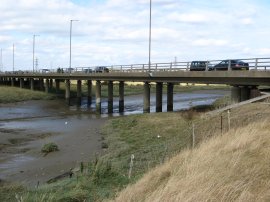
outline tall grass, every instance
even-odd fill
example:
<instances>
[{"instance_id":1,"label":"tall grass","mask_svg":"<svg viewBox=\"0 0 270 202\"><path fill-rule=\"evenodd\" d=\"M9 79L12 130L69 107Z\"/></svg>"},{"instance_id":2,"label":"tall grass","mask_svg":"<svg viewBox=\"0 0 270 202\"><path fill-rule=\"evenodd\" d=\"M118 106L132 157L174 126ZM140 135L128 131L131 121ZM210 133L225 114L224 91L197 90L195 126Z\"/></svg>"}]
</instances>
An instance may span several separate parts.
<instances>
[{"instance_id":1,"label":"tall grass","mask_svg":"<svg viewBox=\"0 0 270 202\"><path fill-rule=\"evenodd\" d=\"M203 143L194 150L188 149L170 160L165 164L153 170L147 174L140 180L135 185L131 185L122 192L115 201L212 201L241 201L245 202L252 201L270 201L269 181L270 175L270 153L269 149L270 143L269 133L270 127L267 121L251 124L242 128L232 130L222 136L215 137Z\"/></svg>"}]
</instances>

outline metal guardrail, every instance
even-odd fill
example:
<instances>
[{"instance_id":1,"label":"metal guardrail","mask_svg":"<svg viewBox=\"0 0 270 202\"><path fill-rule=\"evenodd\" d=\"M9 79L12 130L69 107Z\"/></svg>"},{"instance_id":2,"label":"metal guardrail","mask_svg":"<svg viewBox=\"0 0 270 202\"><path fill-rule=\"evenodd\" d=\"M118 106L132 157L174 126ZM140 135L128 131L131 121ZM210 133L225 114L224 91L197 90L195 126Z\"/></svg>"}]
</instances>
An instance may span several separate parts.
<instances>
[{"instance_id":1,"label":"metal guardrail","mask_svg":"<svg viewBox=\"0 0 270 202\"><path fill-rule=\"evenodd\" d=\"M178 71L190 71L190 68L192 61L188 61L186 62L180 62L160 63L156 63L146 64L140 64L120 65L102 66L107 68L111 72L147 72ZM247 58L245 59L225 59L229 60L228 71L232 70L231 69L231 62L229 61L236 60L240 60L244 62L249 64L249 71L270 71L270 58ZM93 66L91 67L83 67L52 69L46 69L40 70L34 73L41 73L43 74L50 73L101 73L95 71L96 68L101 66ZM217 64L225 60L209 60L203 62L207 62L206 71L208 71L210 67L214 67ZM33 73L33 71L23 71L19 70L19 71L2 72L2 74L6 74L10 73L14 74L22 74Z\"/></svg>"}]
</instances>

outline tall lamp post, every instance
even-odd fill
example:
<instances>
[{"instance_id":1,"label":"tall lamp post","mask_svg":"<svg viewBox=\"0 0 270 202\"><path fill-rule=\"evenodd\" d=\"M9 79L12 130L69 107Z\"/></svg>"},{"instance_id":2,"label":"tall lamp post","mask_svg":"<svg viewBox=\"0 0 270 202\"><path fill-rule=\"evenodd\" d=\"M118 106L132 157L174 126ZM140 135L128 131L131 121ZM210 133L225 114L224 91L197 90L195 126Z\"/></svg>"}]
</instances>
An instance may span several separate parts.
<instances>
[{"instance_id":1,"label":"tall lamp post","mask_svg":"<svg viewBox=\"0 0 270 202\"><path fill-rule=\"evenodd\" d=\"M3 64L2 53L2 49L1 47L0 57L1 55L0 66L0 72L3 71Z\"/></svg>"},{"instance_id":2,"label":"tall lamp post","mask_svg":"<svg viewBox=\"0 0 270 202\"><path fill-rule=\"evenodd\" d=\"M35 37L40 35L33 35L33 73L35 71L34 66L35 60L34 62L35 58Z\"/></svg>"},{"instance_id":3,"label":"tall lamp post","mask_svg":"<svg viewBox=\"0 0 270 202\"><path fill-rule=\"evenodd\" d=\"M14 48L15 50L14 45L13 43L13 74L14 72L14 68L15 60L15 56L14 53L15 52Z\"/></svg>"},{"instance_id":4,"label":"tall lamp post","mask_svg":"<svg viewBox=\"0 0 270 202\"><path fill-rule=\"evenodd\" d=\"M152 15L151 17L152 13L152 0L150 0L150 13L149 28L149 72L151 69L151 34L152 20Z\"/></svg>"},{"instance_id":5,"label":"tall lamp post","mask_svg":"<svg viewBox=\"0 0 270 202\"><path fill-rule=\"evenodd\" d=\"M70 20L70 52L69 65L69 71L71 71L71 49L72 35L72 25L73 21L80 21L78 20Z\"/></svg>"}]
</instances>

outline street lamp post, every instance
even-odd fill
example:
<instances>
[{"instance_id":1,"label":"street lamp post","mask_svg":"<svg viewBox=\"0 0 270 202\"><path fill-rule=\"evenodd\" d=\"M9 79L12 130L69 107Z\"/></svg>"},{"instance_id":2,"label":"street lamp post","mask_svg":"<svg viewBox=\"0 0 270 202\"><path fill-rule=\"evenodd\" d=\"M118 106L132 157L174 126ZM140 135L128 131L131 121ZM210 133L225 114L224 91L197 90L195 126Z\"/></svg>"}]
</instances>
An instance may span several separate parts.
<instances>
[{"instance_id":1,"label":"street lamp post","mask_svg":"<svg viewBox=\"0 0 270 202\"><path fill-rule=\"evenodd\" d=\"M0 57L1 55L0 66L0 72L3 71L3 64L2 53L2 49L1 47Z\"/></svg>"},{"instance_id":2,"label":"street lamp post","mask_svg":"<svg viewBox=\"0 0 270 202\"><path fill-rule=\"evenodd\" d=\"M149 28L149 72L151 69L151 35L152 21L152 0L150 0L150 13Z\"/></svg>"},{"instance_id":3,"label":"street lamp post","mask_svg":"<svg viewBox=\"0 0 270 202\"><path fill-rule=\"evenodd\" d=\"M14 60L15 60L14 55L14 50L15 52L14 48L14 44L13 43L13 74L14 72L14 65L15 61Z\"/></svg>"},{"instance_id":4,"label":"street lamp post","mask_svg":"<svg viewBox=\"0 0 270 202\"><path fill-rule=\"evenodd\" d=\"M33 73L35 71L34 67L34 63L36 62L34 62L35 58L35 37L40 35L33 35Z\"/></svg>"},{"instance_id":5,"label":"street lamp post","mask_svg":"<svg viewBox=\"0 0 270 202\"><path fill-rule=\"evenodd\" d=\"M80 21L78 20L70 20L70 52L69 65L69 71L71 71L71 49L72 35L72 25L73 21Z\"/></svg>"}]
</instances>

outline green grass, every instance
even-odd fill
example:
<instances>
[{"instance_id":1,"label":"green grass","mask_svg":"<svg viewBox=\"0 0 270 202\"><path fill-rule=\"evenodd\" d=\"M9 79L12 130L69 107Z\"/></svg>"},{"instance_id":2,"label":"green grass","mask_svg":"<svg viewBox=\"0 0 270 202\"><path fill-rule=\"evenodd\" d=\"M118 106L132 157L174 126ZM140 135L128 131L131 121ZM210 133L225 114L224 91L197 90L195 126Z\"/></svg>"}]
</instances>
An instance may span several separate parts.
<instances>
[{"instance_id":1,"label":"green grass","mask_svg":"<svg viewBox=\"0 0 270 202\"><path fill-rule=\"evenodd\" d=\"M43 92L37 91L32 91L27 89L23 89L14 87L0 86L0 103L10 103L23 101L30 100L45 100L54 99L55 97L55 96L51 94L47 94Z\"/></svg>"},{"instance_id":2,"label":"green grass","mask_svg":"<svg viewBox=\"0 0 270 202\"><path fill-rule=\"evenodd\" d=\"M51 152L58 151L59 151L59 150L58 146L54 143L50 142L52 143L48 143L44 145L43 146L41 150L41 152L47 154Z\"/></svg>"}]
</instances>

